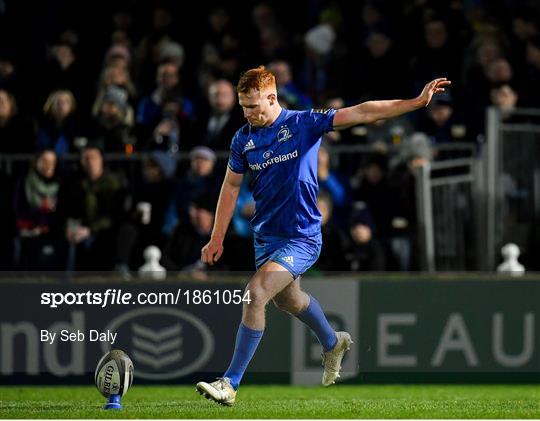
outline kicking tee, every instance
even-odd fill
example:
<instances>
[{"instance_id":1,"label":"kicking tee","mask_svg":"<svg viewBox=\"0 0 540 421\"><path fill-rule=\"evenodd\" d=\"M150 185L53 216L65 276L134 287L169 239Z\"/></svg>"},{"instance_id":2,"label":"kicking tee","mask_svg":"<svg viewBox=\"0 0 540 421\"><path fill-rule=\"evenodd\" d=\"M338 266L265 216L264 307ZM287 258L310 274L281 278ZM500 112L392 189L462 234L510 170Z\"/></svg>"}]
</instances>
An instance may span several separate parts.
<instances>
[{"instance_id":1,"label":"kicking tee","mask_svg":"<svg viewBox=\"0 0 540 421\"><path fill-rule=\"evenodd\" d=\"M282 109L281 113L270 127L254 127L248 124L239 129L233 137L228 165L233 172L243 174L249 169L253 174L253 196L256 203L255 212L250 225L256 234L265 236L296 237L312 236L320 233L321 215L316 205L318 192L317 169L318 152L322 134L333 130L334 109L323 110L295 111Z\"/></svg>"}]
</instances>

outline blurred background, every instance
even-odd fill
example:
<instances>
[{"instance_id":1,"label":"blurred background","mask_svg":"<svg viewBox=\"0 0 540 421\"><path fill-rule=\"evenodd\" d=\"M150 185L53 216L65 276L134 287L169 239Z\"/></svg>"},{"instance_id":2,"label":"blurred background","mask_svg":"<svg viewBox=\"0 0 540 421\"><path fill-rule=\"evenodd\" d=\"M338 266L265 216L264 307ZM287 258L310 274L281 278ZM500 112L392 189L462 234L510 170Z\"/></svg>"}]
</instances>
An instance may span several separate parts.
<instances>
[{"instance_id":1,"label":"blurred background","mask_svg":"<svg viewBox=\"0 0 540 421\"><path fill-rule=\"evenodd\" d=\"M369 1L279 1L237 3L209 1L189 5L173 1L42 1L29 7L27 2L0 0L0 269L7 271L112 271L128 279L144 264L206 277L208 269L199 263L200 249L210 236L218 192L224 175L231 137L244 122L233 88L243 70L265 64L276 75L280 102L289 109L340 108L367 100L415 97L431 78L448 77L453 86L435 98L427 108L402 117L325 135L319 156L320 209L323 215L324 251L311 273L379 271L494 271L500 263L514 271L540 270L540 4L533 0ZM254 207L247 176L225 245L226 251L216 271L250 271L254 268L249 223Z\"/></svg>"},{"instance_id":2,"label":"blurred background","mask_svg":"<svg viewBox=\"0 0 540 421\"><path fill-rule=\"evenodd\" d=\"M441 76L452 80L452 87L434 99L428 107L402 117L325 135L319 155L319 208L323 216L323 251L301 286L318 298L334 328L351 332L356 341L344 364L346 382L539 382L540 340L539 275L511 276L540 270L540 4L537 0L365 1L325 0L220 2L43 0L39 2L0 0L0 271L0 383L90 383L97 360L113 346L108 342L47 343L39 332L109 330L121 333L114 345L133 357L137 382L191 383L221 374L228 363L242 307L214 301L242 288L255 269L250 221L254 208L249 175L245 179L219 264L209 269L200 263L200 248L208 241L233 133L245 123L233 88L243 70L262 64L276 74L280 102L289 109L340 108L367 100L416 97L427 82ZM320 383L320 346L303 324L268 305L268 327L246 381L316 384ZM210 304L162 302L101 306L86 303L52 308L41 301L42 292L72 294L112 290L177 296L182 294L210 293Z\"/></svg>"}]
</instances>

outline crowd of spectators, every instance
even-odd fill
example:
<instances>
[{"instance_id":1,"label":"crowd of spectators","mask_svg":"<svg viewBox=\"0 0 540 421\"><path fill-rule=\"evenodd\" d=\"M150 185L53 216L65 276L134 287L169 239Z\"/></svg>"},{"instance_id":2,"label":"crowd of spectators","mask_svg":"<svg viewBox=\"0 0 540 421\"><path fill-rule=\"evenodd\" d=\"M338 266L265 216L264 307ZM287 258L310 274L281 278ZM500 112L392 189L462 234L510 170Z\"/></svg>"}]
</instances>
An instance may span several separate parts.
<instances>
[{"instance_id":1,"label":"crowd of spectators","mask_svg":"<svg viewBox=\"0 0 540 421\"><path fill-rule=\"evenodd\" d=\"M459 0L394 2L389 0L226 3L206 2L204 11L178 2L129 0L117 3L44 1L39 11L28 11L20 1L0 2L0 121L0 158L23 154L32 158L0 166L0 270L116 270L127 276L143 263L142 250L153 243L163 251L162 265L171 270L201 270L200 249L210 236L216 203L232 136L245 122L237 103L234 85L242 71L264 63L276 76L280 103L286 108L342 107L368 100L416 96L426 82L438 76L452 79L452 88L435 98L429 107L407 116L327 135L319 154L318 176L321 189L318 205L323 217L324 248L314 271L413 270L418 268L413 168L436 157L437 145L459 141L477 145L484 142L484 111L491 104L503 110L540 105L540 29L538 4L524 0L472 1ZM249 174L245 179L226 243L226 252L218 269L252 270L253 260L249 220L254 211ZM337 166L331 149L337 144L371 145L373 152L342 157ZM118 163L118 156L131 156L144 155L137 175Z\"/></svg>"}]
</instances>

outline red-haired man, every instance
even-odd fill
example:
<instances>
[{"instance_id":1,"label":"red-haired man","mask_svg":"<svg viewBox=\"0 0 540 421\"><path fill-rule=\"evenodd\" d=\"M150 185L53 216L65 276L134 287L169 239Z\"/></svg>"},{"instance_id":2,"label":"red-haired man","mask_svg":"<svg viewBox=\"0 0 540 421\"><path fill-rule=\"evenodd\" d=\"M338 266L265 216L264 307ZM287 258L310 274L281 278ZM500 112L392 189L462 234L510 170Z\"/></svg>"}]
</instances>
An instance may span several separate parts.
<instances>
[{"instance_id":1,"label":"red-haired man","mask_svg":"<svg viewBox=\"0 0 540 421\"><path fill-rule=\"evenodd\" d=\"M300 289L300 277L318 258L321 247L321 216L316 204L318 190L317 175L317 157L322 135L326 132L394 117L427 106L434 94L441 92L451 83L444 78L436 79L426 85L417 98L404 100L370 101L338 110L293 111L284 109L279 105L274 75L263 67L249 70L242 75L237 87L238 99L248 123L237 131L232 141L228 167L217 206L214 225L210 241L202 250L202 262L214 264L223 254L223 241L235 208L244 173L250 169L253 174L253 194L256 204L256 210L251 222L253 229L257 271L246 286L251 301L243 303L242 321L238 329L234 354L230 365L223 377L212 383L200 382L196 386L200 393L222 404L232 405L242 377L262 337L265 325L265 306L271 299L278 308L295 316L312 329L323 348L324 371L322 381L325 386L333 384L338 377L343 357L352 342L350 334L346 332L335 332L328 322L317 300Z\"/></svg>"}]
</instances>

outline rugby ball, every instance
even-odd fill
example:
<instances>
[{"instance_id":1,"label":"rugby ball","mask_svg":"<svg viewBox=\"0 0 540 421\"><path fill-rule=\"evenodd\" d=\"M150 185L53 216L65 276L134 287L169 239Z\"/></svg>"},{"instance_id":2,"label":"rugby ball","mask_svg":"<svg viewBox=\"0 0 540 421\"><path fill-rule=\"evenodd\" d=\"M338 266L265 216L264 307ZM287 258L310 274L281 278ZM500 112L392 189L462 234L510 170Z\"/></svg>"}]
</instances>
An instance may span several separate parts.
<instances>
[{"instance_id":1,"label":"rugby ball","mask_svg":"<svg viewBox=\"0 0 540 421\"><path fill-rule=\"evenodd\" d=\"M126 394L133 381L133 364L128 355L121 350L111 350L102 357L98 363L95 372L95 383L97 388L102 395L108 398L112 395L118 395L122 396Z\"/></svg>"}]
</instances>

